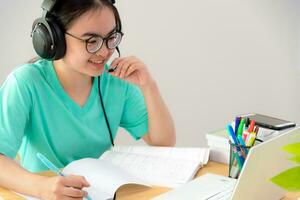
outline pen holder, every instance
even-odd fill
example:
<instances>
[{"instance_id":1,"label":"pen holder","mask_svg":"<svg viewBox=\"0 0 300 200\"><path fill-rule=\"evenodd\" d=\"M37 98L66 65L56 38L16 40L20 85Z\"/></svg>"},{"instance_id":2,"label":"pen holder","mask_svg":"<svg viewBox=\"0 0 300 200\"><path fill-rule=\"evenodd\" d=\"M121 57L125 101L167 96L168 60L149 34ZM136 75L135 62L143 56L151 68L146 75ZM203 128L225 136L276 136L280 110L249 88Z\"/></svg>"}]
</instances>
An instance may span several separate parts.
<instances>
[{"instance_id":1,"label":"pen holder","mask_svg":"<svg viewBox=\"0 0 300 200\"><path fill-rule=\"evenodd\" d=\"M251 147L248 147L240 145L233 144L230 140L229 142L230 146L230 150L229 167L229 177L237 179L238 178L241 171L244 163L246 159L248 153Z\"/></svg>"}]
</instances>

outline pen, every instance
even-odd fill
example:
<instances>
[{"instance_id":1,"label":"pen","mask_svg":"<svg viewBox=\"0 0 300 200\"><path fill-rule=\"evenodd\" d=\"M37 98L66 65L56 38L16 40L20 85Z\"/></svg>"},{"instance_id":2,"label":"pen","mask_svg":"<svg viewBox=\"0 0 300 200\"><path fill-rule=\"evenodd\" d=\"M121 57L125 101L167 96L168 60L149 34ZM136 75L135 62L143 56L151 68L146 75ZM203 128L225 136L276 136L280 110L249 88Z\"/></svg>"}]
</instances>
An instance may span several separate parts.
<instances>
[{"instance_id":1,"label":"pen","mask_svg":"<svg viewBox=\"0 0 300 200\"><path fill-rule=\"evenodd\" d=\"M226 129L229 135L231 142L235 145L239 145L239 144L233 130L232 126L229 123L226 127ZM241 169L243 164L243 158L240 152L240 148L239 150L238 146L236 146L236 156L237 154L236 158L238 163L239 168ZM232 149L233 147L235 151L235 149L233 146Z\"/></svg>"},{"instance_id":2,"label":"pen","mask_svg":"<svg viewBox=\"0 0 300 200\"><path fill-rule=\"evenodd\" d=\"M258 126L255 126L254 131L257 135L258 134L259 128Z\"/></svg>"},{"instance_id":3,"label":"pen","mask_svg":"<svg viewBox=\"0 0 300 200\"><path fill-rule=\"evenodd\" d=\"M251 120L250 125L248 129L248 131L250 134L253 130L255 123L255 121L253 120Z\"/></svg>"},{"instance_id":4,"label":"pen","mask_svg":"<svg viewBox=\"0 0 300 200\"><path fill-rule=\"evenodd\" d=\"M242 149L244 149L245 153L244 157L246 158L247 153L248 153L246 144L245 143L242 137L240 136L241 135L237 136L239 141L242 146Z\"/></svg>"},{"instance_id":5,"label":"pen","mask_svg":"<svg viewBox=\"0 0 300 200\"><path fill-rule=\"evenodd\" d=\"M247 136L250 134L248 131L244 130L242 136L243 141L246 141Z\"/></svg>"},{"instance_id":6,"label":"pen","mask_svg":"<svg viewBox=\"0 0 300 200\"><path fill-rule=\"evenodd\" d=\"M256 135L253 131L252 133L248 135L246 143L247 146L253 146L256 136Z\"/></svg>"},{"instance_id":7,"label":"pen","mask_svg":"<svg viewBox=\"0 0 300 200\"><path fill-rule=\"evenodd\" d=\"M238 135L240 136L237 136L239 142L242 146L246 146L243 139L242 140L242 136Z\"/></svg>"},{"instance_id":8,"label":"pen","mask_svg":"<svg viewBox=\"0 0 300 200\"><path fill-rule=\"evenodd\" d=\"M235 128L234 133L237 134L238 129L241 118L242 117L236 117L235 120Z\"/></svg>"},{"instance_id":9,"label":"pen","mask_svg":"<svg viewBox=\"0 0 300 200\"><path fill-rule=\"evenodd\" d=\"M245 119L245 129L247 130L250 124L250 120L247 116Z\"/></svg>"},{"instance_id":10,"label":"pen","mask_svg":"<svg viewBox=\"0 0 300 200\"><path fill-rule=\"evenodd\" d=\"M244 127L245 122L245 118L242 118L240 123L238 129L237 135L242 135L242 134Z\"/></svg>"},{"instance_id":11,"label":"pen","mask_svg":"<svg viewBox=\"0 0 300 200\"><path fill-rule=\"evenodd\" d=\"M226 129L228 133L232 143L238 145L238 141L237 140L236 135L235 135L231 125L229 123L226 127Z\"/></svg>"},{"instance_id":12,"label":"pen","mask_svg":"<svg viewBox=\"0 0 300 200\"><path fill-rule=\"evenodd\" d=\"M41 162L51 170L61 176L66 176L59 170L61 169L59 169L52 163L43 155L41 153L37 153L37 156Z\"/></svg>"},{"instance_id":13,"label":"pen","mask_svg":"<svg viewBox=\"0 0 300 200\"><path fill-rule=\"evenodd\" d=\"M36 154L39 160L47 167L52 171L56 173L61 176L65 177L65 175L61 172L62 171L58 168L50 161L43 155L40 153L38 153ZM92 200L91 197L87 196L86 199L88 200Z\"/></svg>"}]
</instances>

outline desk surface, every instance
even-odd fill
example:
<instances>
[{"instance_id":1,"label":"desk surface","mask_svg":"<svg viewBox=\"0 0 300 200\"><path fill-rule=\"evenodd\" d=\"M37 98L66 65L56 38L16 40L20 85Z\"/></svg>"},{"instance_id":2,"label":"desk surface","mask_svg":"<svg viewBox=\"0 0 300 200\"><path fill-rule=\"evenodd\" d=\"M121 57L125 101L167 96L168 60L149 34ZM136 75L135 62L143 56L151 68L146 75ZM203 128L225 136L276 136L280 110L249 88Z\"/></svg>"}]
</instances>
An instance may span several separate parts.
<instances>
[{"instance_id":1,"label":"desk surface","mask_svg":"<svg viewBox=\"0 0 300 200\"><path fill-rule=\"evenodd\" d=\"M120 191L118 191L117 195L117 199L120 200L147 200L153 197L168 191L170 190L169 188L159 187L155 187L151 188L140 186L133 185L129 185L125 187L122 187ZM196 176L200 176L206 173L212 173L222 175L227 175L228 173L228 165L215 162L211 161L209 161L209 163L199 170ZM5 189L0 187L0 198L1 200L1 196L4 200L23 200L25 199L16 195L16 194ZM283 199L286 200L296 200L298 196L299 197L300 197L300 193L288 193L288 195ZM43 175L48 176L53 176L54 174L50 172L44 172Z\"/></svg>"}]
</instances>

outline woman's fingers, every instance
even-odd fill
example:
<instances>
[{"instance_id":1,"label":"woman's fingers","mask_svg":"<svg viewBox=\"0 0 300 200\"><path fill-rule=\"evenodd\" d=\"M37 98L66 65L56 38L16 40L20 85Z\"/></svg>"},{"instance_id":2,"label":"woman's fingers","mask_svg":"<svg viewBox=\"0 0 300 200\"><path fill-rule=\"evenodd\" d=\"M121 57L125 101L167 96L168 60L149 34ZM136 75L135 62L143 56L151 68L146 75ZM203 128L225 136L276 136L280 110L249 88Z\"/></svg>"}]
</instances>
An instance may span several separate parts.
<instances>
[{"instance_id":1,"label":"woman's fingers","mask_svg":"<svg viewBox=\"0 0 300 200\"><path fill-rule=\"evenodd\" d=\"M115 71L111 73L113 75L123 79L125 78L128 70L130 68L136 63L140 62L137 58L133 57L129 57L121 59L120 59L117 61L113 63L116 64L117 67ZM111 66L113 66L112 64Z\"/></svg>"},{"instance_id":2,"label":"woman's fingers","mask_svg":"<svg viewBox=\"0 0 300 200\"><path fill-rule=\"evenodd\" d=\"M83 187L89 187L90 185L85 179L83 176L76 176L73 175L64 177L60 176L50 177L45 178L41 184L40 188L41 194L41 199L55 199L68 200L83 199L83 197L87 196L87 192L82 190Z\"/></svg>"},{"instance_id":3,"label":"woman's fingers","mask_svg":"<svg viewBox=\"0 0 300 200\"><path fill-rule=\"evenodd\" d=\"M110 67L111 69L115 67L117 67L115 71L113 72L112 73L109 69L110 74L117 77L122 79L139 86L144 86L151 82L152 79L150 74L147 69L147 66L141 61L137 58L133 56L129 56L131 57L119 58L115 59L112 63Z\"/></svg>"},{"instance_id":4,"label":"woman's fingers","mask_svg":"<svg viewBox=\"0 0 300 200\"><path fill-rule=\"evenodd\" d=\"M89 187L90 185L87 181L83 176L70 175L70 176L65 177L62 182L65 187L63 189L62 194L64 197L64 199L73 199L71 200L78 199L82 199L88 195L89 194L85 191L81 189L84 187Z\"/></svg>"},{"instance_id":5,"label":"woman's fingers","mask_svg":"<svg viewBox=\"0 0 300 200\"><path fill-rule=\"evenodd\" d=\"M64 196L64 197L58 199L65 200L83 200L83 197L77 197L79 198L73 197Z\"/></svg>"},{"instance_id":6,"label":"woman's fingers","mask_svg":"<svg viewBox=\"0 0 300 200\"><path fill-rule=\"evenodd\" d=\"M133 64L127 69L127 70L124 77L125 77L125 78L130 76L132 73L138 69L137 63Z\"/></svg>"},{"instance_id":7,"label":"woman's fingers","mask_svg":"<svg viewBox=\"0 0 300 200\"><path fill-rule=\"evenodd\" d=\"M63 191L62 192L63 196L65 196L75 198L79 198L83 199L82 198L87 196L87 192L83 190L71 187L64 187Z\"/></svg>"},{"instance_id":8,"label":"woman's fingers","mask_svg":"<svg viewBox=\"0 0 300 200\"><path fill-rule=\"evenodd\" d=\"M110 68L113 68L117 66L122 59L125 59L123 58L115 58L111 64L110 63Z\"/></svg>"},{"instance_id":9,"label":"woman's fingers","mask_svg":"<svg viewBox=\"0 0 300 200\"><path fill-rule=\"evenodd\" d=\"M85 187L89 187L90 185L87 181L83 176L79 176L72 175L68 176L63 179L63 183L65 186L77 188L81 189L81 188Z\"/></svg>"},{"instance_id":10,"label":"woman's fingers","mask_svg":"<svg viewBox=\"0 0 300 200\"><path fill-rule=\"evenodd\" d=\"M131 73L127 73L129 69L135 66L137 66L135 65L141 61L137 60L131 60L130 62L124 63L120 73L120 78L124 79L125 78Z\"/></svg>"}]
</instances>

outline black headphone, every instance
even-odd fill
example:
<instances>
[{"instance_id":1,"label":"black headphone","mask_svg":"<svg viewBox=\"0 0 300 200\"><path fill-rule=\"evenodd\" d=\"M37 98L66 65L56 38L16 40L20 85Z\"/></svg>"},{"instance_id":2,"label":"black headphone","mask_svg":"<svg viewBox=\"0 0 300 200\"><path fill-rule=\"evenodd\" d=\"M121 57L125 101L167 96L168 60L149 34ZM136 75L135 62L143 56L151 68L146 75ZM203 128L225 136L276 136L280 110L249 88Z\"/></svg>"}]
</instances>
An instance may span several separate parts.
<instances>
[{"instance_id":1,"label":"black headphone","mask_svg":"<svg viewBox=\"0 0 300 200\"><path fill-rule=\"evenodd\" d=\"M51 14L51 11L55 4L57 0L44 0L41 6L43 10L42 17L37 19L33 22L31 35L34 48L37 54L42 58L50 60L56 60L61 58L64 56L66 49L64 30Z\"/></svg>"},{"instance_id":2,"label":"black headphone","mask_svg":"<svg viewBox=\"0 0 300 200\"><path fill-rule=\"evenodd\" d=\"M38 18L33 22L31 34L32 40L33 45L36 52L40 57L49 60L57 60L61 58L65 55L66 48L66 44L64 32L64 27L59 23L57 21L51 13L52 10L57 0L44 0L41 6L43 10L42 17ZM108 0L111 4L115 4L115 0ZM119 49L117 48L119 55Z\"/></svg>"}]
</instances>

